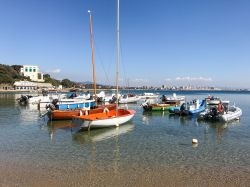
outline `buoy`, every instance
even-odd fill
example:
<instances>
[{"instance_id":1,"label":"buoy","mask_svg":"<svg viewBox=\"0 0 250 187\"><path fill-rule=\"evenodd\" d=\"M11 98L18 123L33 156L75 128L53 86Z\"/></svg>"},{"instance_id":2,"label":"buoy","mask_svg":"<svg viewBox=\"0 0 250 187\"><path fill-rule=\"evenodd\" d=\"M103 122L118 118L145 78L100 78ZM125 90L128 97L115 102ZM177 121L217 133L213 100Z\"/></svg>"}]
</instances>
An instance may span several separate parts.
<instances>
[{"instance_id":1,"label":"buoy","mask_svg":"<svg viewBox=\"0 0 250 187\"><path fill-rule=\"evenodd\" d=\"M192 144L198 144L198 140L196 139L192 139Z\"/></svg>"}]
</instances>

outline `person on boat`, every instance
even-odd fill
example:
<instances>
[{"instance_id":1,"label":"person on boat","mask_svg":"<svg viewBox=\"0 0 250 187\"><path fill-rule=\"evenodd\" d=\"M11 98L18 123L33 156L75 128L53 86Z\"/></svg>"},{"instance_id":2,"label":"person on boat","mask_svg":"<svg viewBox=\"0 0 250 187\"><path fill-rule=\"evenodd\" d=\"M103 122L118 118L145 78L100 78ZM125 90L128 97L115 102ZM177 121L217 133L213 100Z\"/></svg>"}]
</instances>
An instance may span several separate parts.
<instances>
[{"instance_id":1,"label":"person on boat","mask_svg":"<svg viewBox=\"0 0 250 187\"><path fill-rule=\"evenodd\" d=\"M222 104L221 101L218 105L218 109L219 113L223 113L224 111L224 109Z\"/></svg>"},{"instance_id":2,"label":"person on boat","mask_svg":"<svg viewBox=\"0 0 250 187\"><path fill-rule=\"evenodd\" d=\"M77 96L76 92L73 92L70 96L69 98L72 99L76 97L77 97Z\"/></svg>"}]
</instances>

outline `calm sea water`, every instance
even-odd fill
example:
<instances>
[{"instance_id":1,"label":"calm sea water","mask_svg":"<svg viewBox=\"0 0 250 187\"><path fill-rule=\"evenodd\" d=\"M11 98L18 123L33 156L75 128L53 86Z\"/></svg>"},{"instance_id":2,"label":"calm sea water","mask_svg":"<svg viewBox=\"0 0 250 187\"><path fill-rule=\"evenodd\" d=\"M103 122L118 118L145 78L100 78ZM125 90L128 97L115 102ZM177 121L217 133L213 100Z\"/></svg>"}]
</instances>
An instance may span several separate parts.
<instances>
[{"instance_id":1,"label":"calm sea water","mask_svg":"<svg viewBox=\"0 0 250 187\"><path fill-rule=\"evenodd\" d=\"M48 122L39 116L42 112L31 106L19 106L15 100L19 94L0 94L0 183L4 186L39 186L43 185L60 186L80 186L89 184L94 186L107 185L127 184L129 178L134 180L129 184L141 186L147 184L160 186L159 180L164 181L163 185L170 184L171 179L163 179L168 175L180 183L172 183L182 186L186 182L194 182L188 177L195 175L199 176L193 180L198 181L197 185L204 185L215 182L219 184L224 180L230 184L245 185L250 179L250 94L219 92L184 92L176 94L186 95L188 99L203 98L210 94L230 101L238 106L244 111L241 120L228 123L213 123L197 122L196 117L184 117L172 116L165 112L154 112L144 113L139 104L125 105L121 106L138 111L132 121L120 127L109 129L94 130L89 132L76 132L68 127L71 121L64 121ZM196 146L192 146L192 138L197 138L200 143ZM149 182L139 179L145 174ZM159 94L173 94L170 92L162 92ZM116 182L112 176L119 176Z\"/></svg>"}]
</instances>

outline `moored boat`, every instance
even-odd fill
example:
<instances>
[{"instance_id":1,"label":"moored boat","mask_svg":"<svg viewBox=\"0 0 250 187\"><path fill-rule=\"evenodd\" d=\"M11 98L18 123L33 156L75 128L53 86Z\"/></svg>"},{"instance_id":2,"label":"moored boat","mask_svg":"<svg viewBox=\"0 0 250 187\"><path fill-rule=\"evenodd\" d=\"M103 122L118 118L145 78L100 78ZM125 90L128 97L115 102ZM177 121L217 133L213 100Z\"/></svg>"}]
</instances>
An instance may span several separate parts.
<instances>
[{"instance_id":1,"label":"moored boat","mask_svg":"<svg viewBox=\"0 0 250 187\"><path fill-rule=\"evenodd\" d=\"M89 115L90 114L101 113L107 110L114 110L116 107L115 103L110 105L102 105L97 107L93 109L82 108L78 108L73 110L49 110L49 112L47 113L50 120L67 120L72 119L73 116Z\"/></svg>"},{"instance_id":2,"label":"moored boat","mask_svg":"<svg viewBox=\"0 0 250 187\"><path fill-rule=\"evenodd\" d=\"M229 102L222 102L217 105L208 105L208 107L204 112L200 113L198 120L213 121L219 121L228 122L234 120L239 119L242 114L242 110L238 107L234 106L229 106Z\"/></svg>"},{"instance_id":3,"label":"moored boat","mask_svg":"<svg viewBox=\"0 0 250 187\"><path fill-rule=\"evenodd\" d=\"M136 96L138 95L132 94L125 94L127 95L123 95L119 98L118 102L121 104L136 103L140 100L140 97Z\"/></svg>"},{"instance_id":4,"label":"moored boat","mask_svg":"<svg viewBox=\"0 0 250 187\"><path fill-rule=\"evenodd\" d=\"M182 115L193 115L203 112L206 108L206 104L205 100L199 101L201 100L192 100L194 101L188 103L184 103L179 107L181 108L175 108L172 110L170 110L170 112L174 112L175 114Z\"/></svg>"},{"instance_id":5,"label":"moored boat","mask_svg":"<svg viewBox=\"0 0 250 187\"><path fill-rule=\"evenodd\" d=\"M141 95L139 95L139 98L142 99L155 99L159 97L159 95L154 93L148 93L146 92Z\"/></svg>"},{"instance_id":6,"label":"moored boat","mask_svg":"<svg viewBox=\"0 0 250 187\"><path fill-rule=\"evenodd\" d=\"M171 101L170 103L170 101L166 103L154 103L150 104L150 102L146 101L146 102L142 104L142 106L145 112L146 111L167 111L171 108L172 108L176 107L180 105L180 102L178 101Z\"/></svg>"},{"instance_id":7,"label":"moored boat","mask_svg":"<svg viewBox=\"0 0 250 187\"><path fill-rule=\"evenodd\" d=\"M132 119L136 111L132 110L119 109L116 111L117 110L112 110L105 112L87 115L85 116L75 116L73 117L72 122L74 125L78 125L83 129L103 128L109 127L113 127L121 125L127 122Z\"/></svg>"},{"instance_id":8,"label":"moored boat","mask_svg":"<svg viewBox=\"0 0 250 187\"><path fill-rule=\"evenodd\" d=\"M58 110L63 110L74 109L81 108L90 109L90 108L95 106L96 104L97 103L93 100L74 101L72 102L73 101L62 102L57 100L53 100L52 103L50 103L46 105L46 109L49 108L51 108L53 110L57 109Z\"/></svg>"},{"instance_id":9,"label":"moored boat","mask_svg":"<svg viewBox=\"0 0 250 187\"><path fill-rule=\"evenodd\" d=\"M177 101L181 102L185 101L185 96L177 96L176 93L173 93L173 95L168 97L169 96L163 95L161 99L163 100L161 101L165 103L168 102L177 102Z\"/></svg>"},{"instance_id":10,"label":"moored boat","mask_svg":"<svg viewBox=\"0 0 250 187\"><path fill-rule=\"evenodd\" d=\"M118 126L123 124L129 121L134 117L135 111L134 110L118 109L118 99L116 99L116 110L105 110L107 111L101 113L91 114L84 116L74 116L71 123L79 125L82 129L100 128ZM117 14L118 12L117 21L117 50L116 77L116 98L118 98L118 87L119 59L120 54L119 51L120 50L119 41L119 0L117 0ZM90 24L91 38L92 38L92 16L90 11L88 11L90 15ZM92 41L92 55L94 54L93 51L93 39L90 40ZM92 58L92 62L94 65L93 60L93 55Z\"/></svg>"}]
</instances>

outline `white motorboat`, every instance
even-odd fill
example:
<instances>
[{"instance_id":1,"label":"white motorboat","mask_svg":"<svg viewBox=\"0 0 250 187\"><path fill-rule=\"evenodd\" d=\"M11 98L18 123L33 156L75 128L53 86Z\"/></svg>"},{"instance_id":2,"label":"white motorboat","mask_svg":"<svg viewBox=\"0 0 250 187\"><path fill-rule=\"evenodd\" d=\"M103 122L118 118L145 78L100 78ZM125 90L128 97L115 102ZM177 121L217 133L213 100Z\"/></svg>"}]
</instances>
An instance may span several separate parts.
<instances>
[{"instance_id":1,"label":"white motorboat","mask_svg":"<svg viewBox=\"0 0 250 187\"><path fill-rule=\"evenodd\" d=\"M164 95L163 94L162 101L163 102L171 102L174 101L172 102L180 101L180 102L185 100L185 96L177 96L176 93L173 93L173 95L169 97L167 97Z\"/></svg>"},{"instance_id":2,"label":"white motorboat","mask_svg":"<svg viewBox=\"0 0 250 187\"><path fill-rule=\"evenodd\" d=\"M126 95L122 95L119 99L119 103L121 104L136 103L140 100L140 99L141 98L136 95L132 94L128 94Z\"/></svg>"},{"instance_id":3,"label":"white motorboat","mask_svg":"<svg viewBox=\"0 0 250 187\"><path fill-rule=\"evenodd\" d=\"M154 93L145 93L147 92L143 93L142 95L139 95L139 98L142 99L155 99L159 97L159 95Z\"/></svg>"},{"instance_id":4,"label":"white motorboat","mask_svg":"<svg viewBox=\"0 0 250 187\"><path fill-rule=\"evenodd\" d=\"M205 100L206 100L206 104L211 106L214 105L219 105L220 103L225 104L229 104L229 101L225 100L223 101L218 97L214 97L209 95Z\"/></svg>"},{"instance_id":5,"label":"white motorboat","mask_svg":"<svg viewBox=\"0 0 250 187\"><path fill-rule=\"evenodd\" d=\"M107 103L115 103L116 99L116 94L112 94L104 97L104 102ZM121 96L121 94L118 94L118 98L122 97Z\"/></svg>"}]
</instances>

